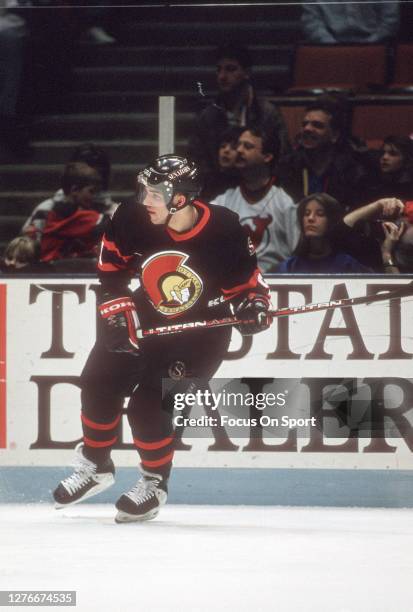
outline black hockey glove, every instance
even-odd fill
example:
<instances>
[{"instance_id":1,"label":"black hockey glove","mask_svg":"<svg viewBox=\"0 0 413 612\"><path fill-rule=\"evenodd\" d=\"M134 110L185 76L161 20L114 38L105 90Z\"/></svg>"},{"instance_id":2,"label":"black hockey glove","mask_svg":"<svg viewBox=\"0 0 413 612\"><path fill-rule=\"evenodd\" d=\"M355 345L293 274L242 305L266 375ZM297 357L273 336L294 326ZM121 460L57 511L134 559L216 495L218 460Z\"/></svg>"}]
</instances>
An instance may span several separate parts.
<instances>
[{"instance_id":1,"label":"black hockey glove","mask_svg":"<svg viewBox=\"0 0 413 612\"><path fill-rule=\"evenodd\" d=\"M110 352L125 353L129 353L135 355L139 355L139 342L137 336L137 331L140 326L136 308L130 296L111 299L100 304L98 308L101 316L104 320L104 336L106 347Z\"/></svg>"},{"instance_id":2,"label":"black hockey glove","mask_svg":"<svg viewBox=\"0 0 413 612\"><path fill-rule=\"evenodd\" d=\"M272 319L268 314L270 304L269 300L266 296L259 294L250 294L235 308L235 315L241 322L238 326L240 333L244 336L252 335L265 330L271 325Z\"/></svg>"}]
</instances>

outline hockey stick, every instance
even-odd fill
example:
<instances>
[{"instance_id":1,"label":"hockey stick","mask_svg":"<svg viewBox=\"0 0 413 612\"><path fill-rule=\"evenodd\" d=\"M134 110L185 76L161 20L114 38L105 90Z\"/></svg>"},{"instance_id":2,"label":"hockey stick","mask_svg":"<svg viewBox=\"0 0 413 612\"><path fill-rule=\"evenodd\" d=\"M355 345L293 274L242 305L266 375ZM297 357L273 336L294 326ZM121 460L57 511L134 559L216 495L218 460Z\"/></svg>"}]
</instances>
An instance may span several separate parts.
<instances>
[{"instance_id":1,"label":"hockey stick","mask_svg":"<svg viewBox=\"0 0 413 612\"><path fill-rule=\"evenodd\" d=\"M268 315L275 319L275 318L339 308L349 307L362 304L368 304L379 301L395 299L413 295L413 282L408 284L404 287L396 290L369 296L362 296L354 298L346 298L324 302L307 304L300 306L282 308L277 310L268 311ZM175 334L188 330L195 329L204 329L235 325L242 323L251 323L255 322L254 320L248 321L241 321L234 316L229 316L220 319L216 319L173 324L142 330L138 330L137 334L139 338Z\"/></svg>"}]
</instances>

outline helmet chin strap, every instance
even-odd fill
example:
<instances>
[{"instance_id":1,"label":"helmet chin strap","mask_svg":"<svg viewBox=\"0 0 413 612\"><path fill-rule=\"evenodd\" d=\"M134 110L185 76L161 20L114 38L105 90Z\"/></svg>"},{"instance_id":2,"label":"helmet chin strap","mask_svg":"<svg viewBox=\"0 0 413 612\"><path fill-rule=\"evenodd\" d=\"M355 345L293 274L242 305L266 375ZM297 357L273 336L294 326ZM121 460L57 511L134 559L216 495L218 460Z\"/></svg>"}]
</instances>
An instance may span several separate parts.
<instances>
[{"instance_id":1,"label":"helmet chin strap","mask_svg":"<svg viewBox=\"0 0 413 612\"><path fill-rule=\"evenodd\" d=\"M185 196L185 203L179 206L174 206L168 207L168 211L169 211L167 218L164 225L168 226L173 216L178 212L184 209L188 206L193 203L193 199L192 199L187 196Z\"/></svg>"},{"instance_id":2,"label":"helmet chin strap","mask_svg":"<svg viewBox=\"0 0 413 612\"><path fill-rule=\"evenodd\" d=\"M169 221L172 216L173 215L181 210L183 210L189 203L189 198L185 195L185 200L184 204L180 205L171 205L171 203L170 202L167 206L169 213L167 222L169 222ZM173 199L174 195L172 198Z\"/></svg>"}]
</instances>

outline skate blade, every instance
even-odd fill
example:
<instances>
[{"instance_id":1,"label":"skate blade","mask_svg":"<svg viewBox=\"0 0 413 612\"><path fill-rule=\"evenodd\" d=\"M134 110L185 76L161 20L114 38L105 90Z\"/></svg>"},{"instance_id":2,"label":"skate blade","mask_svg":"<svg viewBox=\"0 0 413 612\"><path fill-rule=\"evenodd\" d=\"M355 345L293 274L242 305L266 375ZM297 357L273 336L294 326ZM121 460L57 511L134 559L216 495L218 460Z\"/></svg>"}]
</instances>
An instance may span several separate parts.
<instances>
[{"instance_id":1,"label":"skate blade","mask_svg":"<svg viewBox=\"0 0 413 612\"><path fill-rule=\"evenodd\" d=\"M113 476L110 478L106 478L104 482L101 482L87 492L80 498L76 500L68 502L63 504L56 501L54 507L57 511L70 506L77 504L81 502L102 492L112 486L116 482Z\"/></svg>"},{"instance_id":2,"label":"skate blade","mask_svg":"<svg viewBox=\"0 0 413 612\"><path fill-rule=\"evenodd\" d=\"M135 515L131 514L118 510L117 514L115 517L115 522L120 523L141 522L154 519L159 513L159 508L154 508L156 509L151 510L143 515Z\"/></svg>"}]
</instances>

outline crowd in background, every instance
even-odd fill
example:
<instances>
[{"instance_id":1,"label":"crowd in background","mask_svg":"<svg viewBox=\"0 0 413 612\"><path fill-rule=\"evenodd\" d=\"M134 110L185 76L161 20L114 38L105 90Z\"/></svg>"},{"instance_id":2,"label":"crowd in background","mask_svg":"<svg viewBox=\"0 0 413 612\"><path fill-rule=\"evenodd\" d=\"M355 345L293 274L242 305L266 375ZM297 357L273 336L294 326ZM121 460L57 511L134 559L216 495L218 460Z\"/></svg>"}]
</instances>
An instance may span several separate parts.
<instances>
[{"instance_id":1,"label":"crowd in background","mask_svg":"<svg viewBox=\"0 0 413 612\"><path fill-rule=\"evenodd\" d=\"M282 114L274 105L258 96L251 82L252 62L247 48L228 44L216 51L218 96L198 114L189 139L187 155L196 161L200 175L200 198L237 212L256 249L259 264L265 273L408 273L413 271L413 143L409 136L387 136L380 150L370 150L350 133L346 105L342 98L321 95L305 108L299 133L291 142ZM117 206L110 196L110 160L104 151L90 142L75 149L64 169L58 190L45 201L37 203L21 230L21 234L8 245L1 264L3 272L71 271L71 262L76 261L75 271L92 271L105 225ZM27 143L19 134L22 118L37 110L24 108L22 90L35 86L32 79L24 79L23 54L29 39L34 51L33 61L48 50L43 43L36 48L36 16L0 8L0 47L5 50L0 61L0 76L4 85L0 97L0 121L3 137L18 154L25 155ZM398 28L397 2L383 15L378 14L385 9L377 5L361 5L362 13L355 17L353 4L326 5L316 2L303 11L303 28L309 39L326 42L327 31L337 42L344 36L354 41L372 31L374 19L379 19L382 27L374 30L379 40L389 40ZM89 11L80 25L74 12L68 11L64 23L50 23L48 44L55 54L49 68L60 74L45 79L39 74L36 84L40 102L45 108L57 91L70 90L70 69L67 50L76 38L83 35L94 37L101 45L114 41L104 27L107 9Z\"/></svg>"},{"instance_id":2,"label":"crowd in background","mask_svg":"<svg viewBox=\"0 0 413 612\"><path fill-rule=\"evenodd\" d=\"M0 141L19 159L29 159L30 151L29 145L30 123L33 116L37 113L57 112L64 106L65 96L69 95L73 84L73 68L76 42L84 40L100 44L112 44L117 40L105 29L108 25L116 31L117 11L110 7L105 6L106 2L97 0L88 8L73 0L67 0L59 5L59 10L46 10L55 6L53 0L1 0L0 5Z\"/></svg>"}]
</instances>

